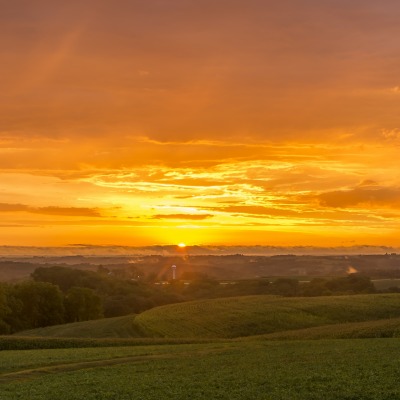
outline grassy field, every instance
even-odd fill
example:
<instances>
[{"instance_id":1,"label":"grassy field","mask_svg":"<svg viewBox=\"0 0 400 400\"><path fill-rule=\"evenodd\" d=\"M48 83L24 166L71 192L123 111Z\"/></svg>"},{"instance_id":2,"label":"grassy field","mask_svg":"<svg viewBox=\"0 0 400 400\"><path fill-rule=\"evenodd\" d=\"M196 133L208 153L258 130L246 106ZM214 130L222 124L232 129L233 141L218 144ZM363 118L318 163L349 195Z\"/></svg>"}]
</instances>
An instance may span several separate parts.
<instances>
[{"instance_id":1,"label":"grassy field","mask_svg":"<svg viewBox=\"0 0 400 400\"><path fill-rule=\"evenodd\" d=\"M13 351L2 352L0 396L2 400L28 399L33 400L116 400L142 399L147 400L169 399L174 400L200 399L253 400L393 400L400 399L400 387L398 380L400 369L400 347L397 339L362 339L358 340L340 340L272 342L251 341L187 345L176 345L116 348Z\"/></svg>"},{"instance_id":2,"label":"grassy field","mask_svg":"<svg viewBox=\"0 0 400 400\"><path fill-rule=\"evenodd\" d=\"M96 320L79 322L41 328L23 332L22 336L64 337L97 338L133 338L146 337L146 334L142 331L138 325L133 323L135 315L126 316Z\"/></svg>"},{"instance_id":3,"label":"grassy field","mask_svg":"<svg viewBox=\"0 0 400 400\"><path fill-rule=\"evenodd\" d=\"M196 338L190 339L160 338L127 338L123 339L119 338L106 338L102 339L90 338L70 338L48 337L42 337L26 336L24 337L12 335L10 336L0 336L0 351L5 350L23 350L46 349L86 348L95 347L112 347L135 346L140 346L182 344L190 344L203 343L220 342L224 339L202 339Z\"/></svg>"},{"instance_id":4,"label":"grassy field","mask_svg":"<svg viewBox=\"0 0 400 400\"><path fill-rule=\"evenodd\" d=\"M26 332L24 337L16 336L0 337L0 400L134 400L188 400L399 400L400 346L400 298L397 294L308 298L280 298L269 296L255 296L208 300L164 306L136 315L50 327Z\"/></svg>"},{"instance_id":5,"label":"grassy field","mask_svg":"<svg viewBox=\"0 0 400 400\"><path fill-rule=\"evenodd\" d=\"M230 338L268 333L339 323L364 321L396 317L400 317L400 295L396 294L392 295L368 295L304 298L279 298L268 296L253 296L200 301L184 303L155 308L147 311L137 316L135 322L144 331L153 336L172 337L181 337Z\"/></svg>"},{"instance_id":6,"label":"grassy field","mask_svg":"<svg viewBox=\"0 0 400 400\"><path fill-rule=\"evenodd\" d=\"M319 326L393 318L400 318L400 294L381 294L373 295L340 296L307 298L282 298L270 296L251 296L206 300L169 305L155 308L136 316L129 316L50 327L19 333L24 336L122 338L133 337L178 338L232 338L264 334L315 327Z\"/></svg>"},{"instance_id":7,"label":"grassy field","mask_svg":"<svg viewBox=\"0 0 400 400\"><path fill-rule=\"evenodd\" d=\"M241 340L304 340L327 339L349 339L372 338L400 338L400 318L394 318L392 319L378 320L362 322L349 323L329 325L320 326L302 329L277 332L269 334L254 336L243 338L238 338Z\"/></svg>"}]
</instances>

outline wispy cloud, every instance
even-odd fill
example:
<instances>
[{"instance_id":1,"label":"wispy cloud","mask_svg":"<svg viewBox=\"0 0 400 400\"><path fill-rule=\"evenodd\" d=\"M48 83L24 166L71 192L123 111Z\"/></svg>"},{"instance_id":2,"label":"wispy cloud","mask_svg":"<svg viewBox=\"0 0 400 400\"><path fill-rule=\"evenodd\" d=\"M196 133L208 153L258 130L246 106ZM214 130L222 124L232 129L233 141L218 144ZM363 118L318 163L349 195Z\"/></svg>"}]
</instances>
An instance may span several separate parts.
<instances>
[{"instance_id":1,"label":"wispy cloud","mask_svg":"<svg viewBox=\"0 0 400 400\"><path fill-rule=\"evenodd\" d=\"M153 219L157 219L164 220L162 219L169 220L204 220L213 217L213 215L209 214L156 214L151 217Z\"/></svg>"},{"instance_id":2,"label":"wispy cloud","mask_svg":"<svg viewBox=\"0 0 400 400\"><path fill-rule=\"evenodd\" d=\"M97 209L73 207L62 207L56 206L38 207L34 207L22 204L16 204L0 203L0 212L26 212L36 214L50 215L59 216L96 217L101 217L100 213Z\"/></svg>"},{"instance_id":3,"label":"wispy cloud","mask_svg":"<svg viewBox=\"0 0 400 400\"><path fill-rule=\"evenodd\" d=\"M334 191L323 193L318 196L321 205L328 207L349 208L358 206L381 207L387 207L400 208L400 188L381 188L383 187L371 188L360 187L347 190Z\"/></svg>"}]
</instances>

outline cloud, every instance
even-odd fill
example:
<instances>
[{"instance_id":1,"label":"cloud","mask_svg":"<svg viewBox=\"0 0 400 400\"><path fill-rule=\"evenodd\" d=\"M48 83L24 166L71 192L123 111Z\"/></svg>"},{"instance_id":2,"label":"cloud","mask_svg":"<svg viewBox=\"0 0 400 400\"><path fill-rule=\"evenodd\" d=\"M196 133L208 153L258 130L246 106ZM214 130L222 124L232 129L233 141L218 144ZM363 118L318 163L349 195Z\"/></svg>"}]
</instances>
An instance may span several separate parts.
<instances>
[{"instance_id":1,"label":"cloud","mask_svg":"<svg viewBox=\"0 0 400 400\"><path fill-rule=\"evenodd\" d=\"M378 188L368 187L358 187L348 190L340 190L323 193L317 196L320 204L325 207L344 208L364 205L380 207L378 206L398 208L400 207L400 188L376 187Z\"/></svg>"},{"instance_id":2,"label":"cloud","mask_svg":"<svg viewBox=\"0 0 400 400\"><path fill-rule=\"evenodd\" d=\"M359 187L374 187L378 186L378 183L376 181L368 179L361 181L358 186Z\"/></svg>"},{"instance_id":3,"label":"cloud","mask_svg":"<svg viewBox=\"0 0 400 400\"><path fill-rule=\"evenodd\" d=\"M400 139L400 129L396 128L392 129L382 129L381 132L382 137L387 140L392 140L396 141Z\"/></svg>"},{"instance_id":4,"label":"cloud","mask_svg":"<svg viewBox=\"0 0 400 400\"><path fill-rule=\"evenodd\" d=\"M30 207L22 204L16 204L0 203L0 212L11 212L28 211Z\"/></svg>"},{"instance_id":5,"label":"cloud","mask_svg":"<svg viewBox=\"0 0 400 400\"><path fill-rule=\"evenodd\" d=\"M162 219L183 220L202 220L207 219L213 217L213 215L209 214L157 214L150 217L153 219Z\"/></svg>"},{"instance_id":6,"label":"cloud","mask_svg":"<svg viewBox=\"0 0 400 400\"><path fill-rule=\"evenodd\" d=\"M376 225L399 226L398 188L400 127L398 66L400 58L398 48L400 3L390 0L283 1L279 2L229 0L192 2L183 0L156 1L124 0L113 2L90 0L75 2L17 0L6 2L0 14L0 75L2 79L0 98L0 210L3 223L29 223L76 224L73 240L87 240L85 225L107 225L103 232L94 227L94 236L119 240L109 225L148 225L160 227L189 224L215 229L230 224L238 231L255 225L285 227L305 225L354 225L354 230L371 232ZM231 240L210 231L195 240ZM145 240L163 240L161 229L154 238ZM141 229L119 229L130 234ZM374 231L381 238L381 226ZM33 234L27 240L39 240ZM181 206L172 208L171 201Z\"/></svg>"},{"instance_id":7,"label":"cloud","mask_svg":"<svg viewBox=\"0 0 400 400\"><path fill-rule=\"evenodd\" d=\"M100 132L112 137L118 132L145 135L152 133L161 140L177 136L193 139L251 135L272 138L305 135L309 132L320 136L322 127L351 126L379 120L398 119L386 110L397 110L397 100L392 97L383 101L360 101L357 89L396 88L398 52L396 40L400 30L397 19L399 5L392 1L383 0L380 5L370 0L325 2L309 0L301 4L293 0L276 3L254 0L244 3L238 0L189 2L180 0L153 3L135 0L117 2L118 8L110 2L60 2L42 0L33 6L32 1L22 0L17 2L6 2L2 10L0 44L4 50L0 59L0 73L4 80L2 91L5 95L0 103L2 124L18 135L22 132L42 132L49 136L56 136L62 132L73 132L68 135L99 137ZM15 88L19 86L19 96L15 96Z\"/></svg>"},{"instance_id":8,"label":"cloud","mask_svg":"<svg viewBox=\"0 0 400 400\"><path fill-rule=\"evenodd\" d=\"M213 209L229 213L248 214L248 215L259 216L300 216L299 212L292 210L259 206L236 205L232 206L227 206Z\"/></svg>"},{"instance_id":9,"label":"cloud","mask_svg":"<svg viewBox=\"0 0 400 400\"><path fill-rule=\"evenodd\" d=\"M76 207L64 207L50 206L48 207L44 207L34 208L30 209L30 212L40 214L50 215L67 216L75 216L98 217L102 217L98 210L90 208Z\"/></svg>"},{"instance_id":10,"label":"cloud","mask_svg":"<svg viewBox=\"0 0 400 400\"><path fill-rule=\"evenodd\" d=\"M102 217L98 210L93 208L73 207L60 207L56 206L38 207L34 207L22 204L0 203L0 212L26 212L36 214L48 215L61 216L67 216L90 217Z\"/></svg>"}]
</instances>

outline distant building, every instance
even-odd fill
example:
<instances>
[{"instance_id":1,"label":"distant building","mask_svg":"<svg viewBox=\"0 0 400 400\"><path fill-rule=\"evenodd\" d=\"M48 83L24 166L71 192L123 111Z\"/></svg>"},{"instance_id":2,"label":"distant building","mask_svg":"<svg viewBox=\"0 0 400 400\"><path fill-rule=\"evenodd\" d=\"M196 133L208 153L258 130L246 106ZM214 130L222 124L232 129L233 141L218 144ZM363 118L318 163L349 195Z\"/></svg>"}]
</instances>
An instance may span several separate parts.
<instances>
[{"instance_id":1,"label":"distant building","mask_svg":"<svg viewBox=\"0 0 400 400\"><path fill-rule=\"evenodd\" d=\"M172 280L175 280L176 278L176 267L177 269L176 265L172 265L171 267L172 271Z\"/></svg>"}]
</instances>

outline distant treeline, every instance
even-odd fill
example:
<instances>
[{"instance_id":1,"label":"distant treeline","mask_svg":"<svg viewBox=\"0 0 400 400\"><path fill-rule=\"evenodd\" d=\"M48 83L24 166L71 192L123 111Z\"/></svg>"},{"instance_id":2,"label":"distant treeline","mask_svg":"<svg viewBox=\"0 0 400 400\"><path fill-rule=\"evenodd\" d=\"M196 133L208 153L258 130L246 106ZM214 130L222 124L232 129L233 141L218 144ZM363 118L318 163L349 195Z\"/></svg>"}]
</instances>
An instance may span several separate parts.
<instances>
[{"instance_id":1,"label":"distant treeline","mask_svg":"<svg viewBox=\"0 0 400 400\"><path fill-rule=\"evenodd\" d=\"M209 298L226 297L248 295L264 295L268 294L289 297L305 297L339 295L376 293L376 290L370 278L361 274L356 273L342 277L330 279L318 278L313 279L309 282L303 282L290 278L279 278L271 282L269 279L258 279L220 282L212 279L205 278L196 280L186 287L183 282L173 282L172 286L175 292L183 295L190 300L194 299Z\"/></svg>"},{"instance_id":2,"label":"distant treeline","mask_svg":"<svg viewBox=\"0 0 400 400\"><path fill-rule=\"evenodd\" d=\"M82 256L62 257L36 257L15 259L9 258L0 258L0 281L17 282L28 278L38 267L50 267L55 265L89 271L95 271L99 268L106 268L111 275L148 282L167 280L172 278L171 266L176 265L176 278L192 280L192 275L204 274L217 280L237 280L252 279L262 277L295 277L306 280L310 277L334 277L345 276L349 271L361 273L375 279L400 278L400 254L377 255L339 256L296 256L292 255L270 256L246 256L237 254L222 256L192 256L188 255L174 256L160 256L156 255L148 256L116 257L86 257Z\"/></svg>"},{"instance_id":3,"label":"distant treeline","mask_svg":"<svg viewBox=\"0 0 400 400\"><path fill-rule=\"evenodd\" d=\"M247 295L268 294L291 297L300 296L322 296L344 294L375 293L375 288L369 277L357 273L342 277L330 279L317 278L307 282L300 282L296 279L280 278L273 281L266 279L259 279L232 281L219 281L200 274L192 276L192 281L177 280L156 284L152 282L137 281L122 275L111 274L107 268L99 267L97 272L56 266L48 268L39 267L32 274L32 280L14 284L0 284L0 333L5 334L35 328L59 324L138 313L156 306L172 303L201 299Z\"/></svg>"}]
</instances>

